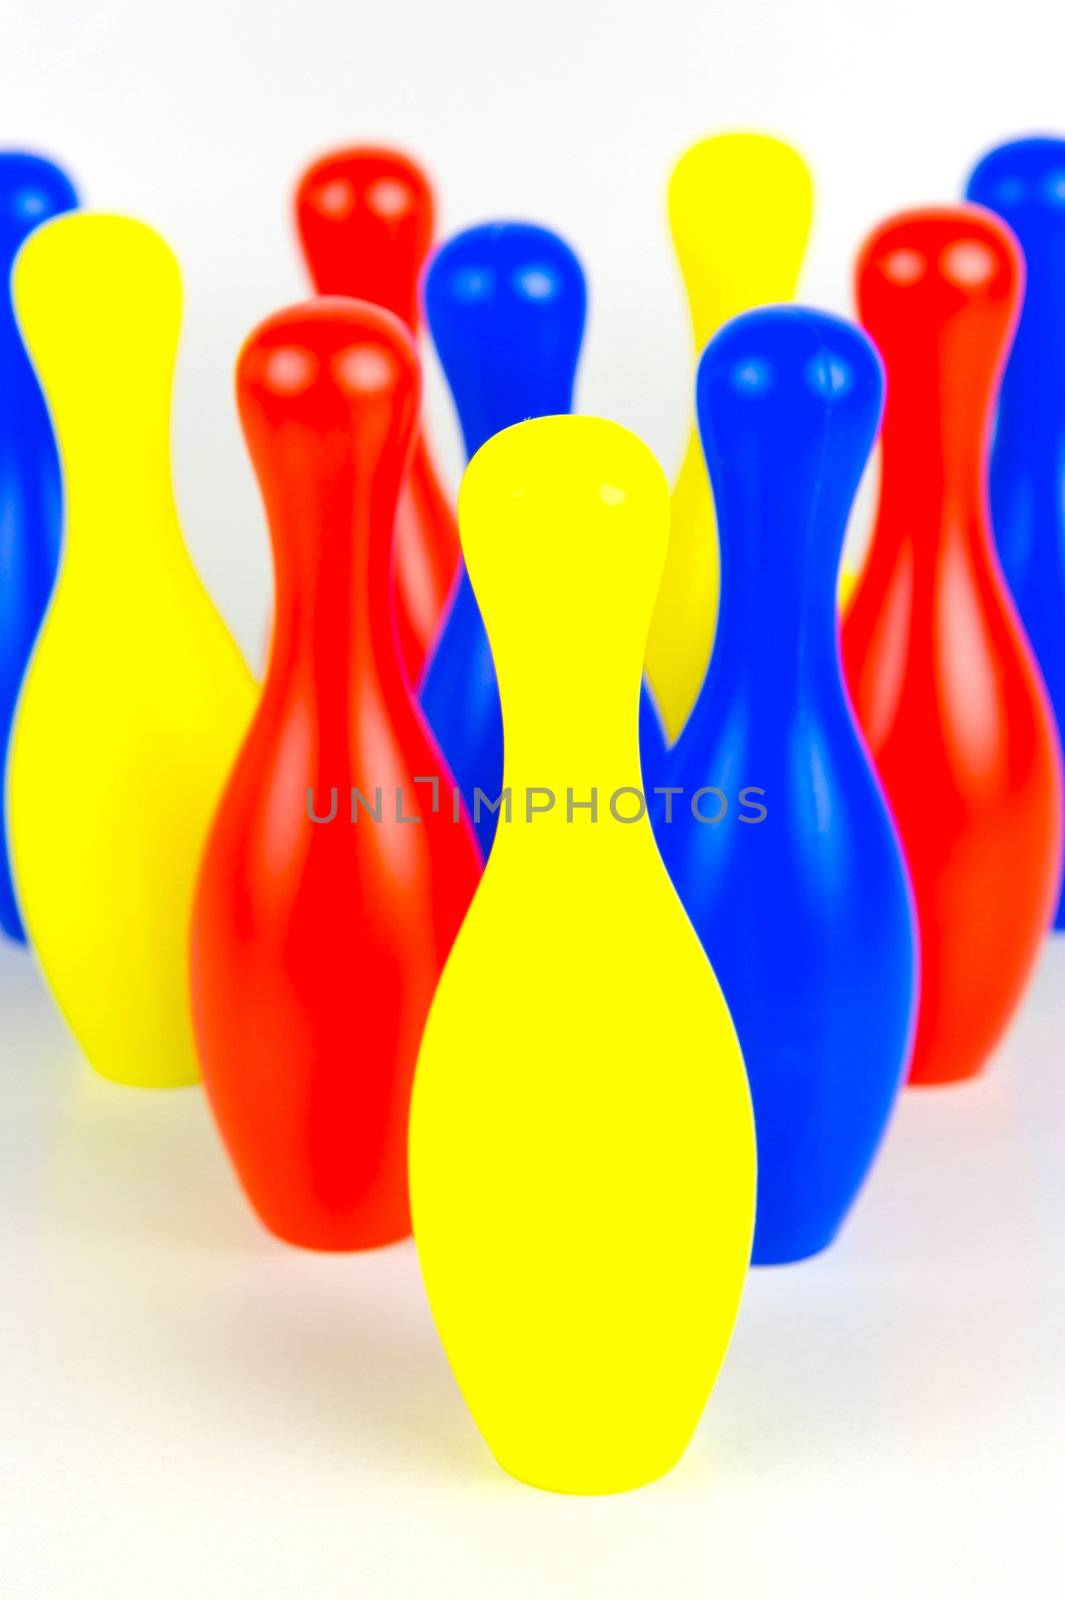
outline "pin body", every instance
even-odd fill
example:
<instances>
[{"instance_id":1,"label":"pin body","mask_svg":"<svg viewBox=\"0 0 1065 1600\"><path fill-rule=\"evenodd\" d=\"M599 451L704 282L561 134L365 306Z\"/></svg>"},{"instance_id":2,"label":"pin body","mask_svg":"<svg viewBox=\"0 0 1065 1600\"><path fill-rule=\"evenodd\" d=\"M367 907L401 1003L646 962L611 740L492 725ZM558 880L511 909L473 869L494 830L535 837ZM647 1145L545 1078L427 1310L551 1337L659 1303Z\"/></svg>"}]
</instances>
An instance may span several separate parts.
<instances>
[{"instance_id":1,"label":"pin body","mask_svg":"<svg viewBox=\"0 0 1065 1600\"><path fill-rule=\"evenodd\" d=\"M878 426L883 386L878 358L860 331L833 317L795 307L750 311L726 325L709 344L698 369L697 410L717 510L721 553L721 611L710 670L671 764L671 783L682 788L668 824L659 813L656 830L665 863L724 989L739 1035L750 1080L758 1145L758 1196L752 1260L758 1264L795 1260L825 1247L836 1234L868 1170L906 1070L914 1011L916 968L912 904L896 836L848 704L842 677L835 603L836 576L849 508Z\"/></svg>"},{"instance_id":2,"label":"pin body","mask_svg":"<svg viewBox=\"0 0 1065 1600\"><path fill-rule=\"evenodd\" d=\"M1045 691L993 554L986 493L987 452L994 395L1015 325L1023 268L1016 242L1001 222L977 207L949 207L903 215L880 226L865 245L857 268L860 315L885 359L887 378L880 498L872 546L844 626L844 655L852 699L897 822L915 893L921 953L921 989L911 1079L923 1083L965 1078L980 1070L1019 1002L1051 916L1059 879L1062 835L1060 755Z\"/></svg>"},{"instance_id":3,"label":"pin body","mask_svg":"<svg viewBox=\"0 0 1065 1600\"><path fill-rule=\"evenodd\" d=\"M1021 315L999 394L990 476L992 526L1002 566L1048 690L1059 733L1065 732L1065 139L1033 138L1002 146L985 156L969 180L968 197L1002 215L1019 239L1026 261L1026 284ZM1059 890L1054 926L1065 930L1065 880Z\"/></svg>"},{"instance_id":4,"label":"pin body","mask_svg":"<svg viewBox=\"0 0 1065 1600\"><path fill-rule=\"evenodd\" d=\"M78 213L45 224L25 244L15 268L14 295L18 316L54 418L65 479L66 531L62 569L31 663L16 719L9 768L9 819L16 881L29 935L55 997L92 1064L104 1075L130 1084L175 1085L197 1077L188 1012L186 953L193 879L211 811L252 707L255 686L195 572L181 538L171 486L169 447L170 393L180 314L180 278L174 257L155 232L128 218Z\"/></svg>"},{"instance_id":5,"label":"pin body","mask_svg":"<svg viewBox=\"0 0 1065 1600\"><path fill-rule=\"evenodd\" d=\"M296 199L297 225L306 261L318 294L350 296L382 306L400 317L414 334L419 326L419 279L433 240L434 204L430 181L416 163L398 151L374 147L357 147L328 154L309 168L299 183ZM395 613L403 661L409 682L418 686L457 571L459 552L456 523L419 426L398 503L394 557Z\"/></svg>"},{"instance_id":6,"label":"pin body","mask_svg":"<svg viewBox=\"0 0 1065 1600\"><path fill-rule=\"evenodd\" d=\"M513 822L500 826L492 855L435 996L419 1059L410 1127L414 1230L434 1317L466 1401L502 1467L533 1485L578 1494L630 1489L666 1471L680 1455L699 1417L729 1337L750 1247L754 1167L750 1105L740 1052L721 992L664 872L640 799L637 706L645 634L668 532L668 490L660 469L639 441L615 424L582 416L525 422L496 436L473 458L459 495L463 548L499 669Z\"/></svg>"},{"instance_id":7,"label":"pin body","mask_svg":"<svg viewBox=\"0 0 1065 1600\"><path fill-rule=\"evenodd\" d=\"M60 469L51 422L16 321L10 294L11 270L16 253L29 233L43 222L78 205L77 197L68 177L48 160L18 152L0 152L0 272L4 285L0 302L0 782L2 786L17 698L32 648L55 581L61 540L62 498ZM15 898L3 807L0 803L0 927L9 938L23 943L26 937Z\"/></svg>"},{"instance_id":8,"label":"pin body","mask_svg":"<svg viewBox=\"0 0 1065 1600\"><path fill-rule=\"evenodd\" d=\"M678 161L669 183L669 221L689 303L696 351L700 351L727 319L758 305L789 300L794 292L809 230L812 206L811 175L797 152L781 141L758 134L734 133L710 138L693 145ZM677 738L705 677L714 635L718 601L718 548L713 504L698 435L694 426L673 495L670 544L648 640L647 671L669 742Z\"/></svg>"},{"instance_id":9,"label":"pin body","mask_svg":"<svg viewBox=\"0 0 1065 1600\"><path fill-rule=\"evenodd\" d=\"M369 304L337 298L279 312L251 335L239 359L237 385L242 424L270 519L276 571L277 619L262 698L212 826L197 890L192 943L193 1012L207 1094L240 1178L263 1223L290 1242L327 1250L382 1245L409 1233L406 1136L411 1079L432 992L476 882L479 864L469 821L452 816L451 783L404 677L388 609L395 506L417 417L420 377L413 342L395 316Z\"/></svg>"}]
</instances>

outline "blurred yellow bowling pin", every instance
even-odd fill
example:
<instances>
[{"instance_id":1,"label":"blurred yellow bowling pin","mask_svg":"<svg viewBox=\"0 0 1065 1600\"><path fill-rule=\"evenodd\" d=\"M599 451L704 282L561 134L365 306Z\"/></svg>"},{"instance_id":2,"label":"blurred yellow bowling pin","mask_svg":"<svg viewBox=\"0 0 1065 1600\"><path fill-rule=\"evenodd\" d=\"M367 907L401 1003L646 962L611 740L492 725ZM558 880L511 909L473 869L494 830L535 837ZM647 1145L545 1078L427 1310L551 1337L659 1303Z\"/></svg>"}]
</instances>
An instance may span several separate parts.
<instances>
[{"instance_id":1,"label":"blurred yellow bowling pin","mask_svg":"<svg viewBox=\"0 0 1065 1600\"><path fill-rule=\"evenodd\" d=\"M790 300L794 294L812 216L812 181L801 156L787 144L760 134L732 133L711 137L692 146L679 160L670 178L668 202L671 231L689 302L697 357L723 322L755 306ZM673 495L670 543L648 640L646 667L670 741L678 736L703 681L714 637L718 599L718 553L713 500L699 439L694 426Z\"/></svg>"},{"instance_id":2,"label":"blurred yellow bowling pin","mask_svg":"<svg viewBox=\"0 0 1065 1600\"><path fill-rule=\"evenodd\" d=\"M458 501L463 551L490 640L501 690L511 821L501 820L492 855L434 998L415 1078L409 1155L414 1229L434 1317L466 1401L501 1466L525 1482L560 1491L598 1494L638 1486L671 1468L690 1439L725 1351L746 1270L752 1231L755 1143L744 1066L725 1000L663 868L641 801L637 717L643 648L668 534L668 485L652 455L636 437L608 420L566 416L527 421L496 435L473 457Z\"/></svg>"},{"instance_id":3,"label":"blurred yellow bowling pin","mask_svg":"<svg viewBox=\"0 0 1065 1600\"><path fill-rule=\"evenodd\" d=\"M206 826L254 701L253 681L191 565L181 537L171 485L169 431L171 384L180 317L180 273L171 251L150 228L124 217L75 213L40 227L20 252L12 278L17 314L56 426L65 483L65 542L58 583L32 659L16 718L8 774L8 804L15 880L27 930L52 991L92 1065L105 1076L131 1084L175 1086L197 1078L186 991L187 937L193 879Z\"/></svg>"}]
</instances>

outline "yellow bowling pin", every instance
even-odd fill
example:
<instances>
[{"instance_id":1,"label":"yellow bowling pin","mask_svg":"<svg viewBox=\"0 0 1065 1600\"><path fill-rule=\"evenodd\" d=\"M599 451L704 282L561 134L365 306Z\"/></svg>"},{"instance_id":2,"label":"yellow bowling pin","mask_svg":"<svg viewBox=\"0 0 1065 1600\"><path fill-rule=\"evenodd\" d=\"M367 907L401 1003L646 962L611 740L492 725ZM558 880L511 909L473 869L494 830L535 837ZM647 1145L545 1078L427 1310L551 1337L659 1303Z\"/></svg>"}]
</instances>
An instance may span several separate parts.
<instances>
[{"instance_id":1,"label":"yellow bowling pin","mask_svg":"<svg viewBox=\"0 0 1065 1600\"><path fill-rule=\"evenodd\" d=\"M505 736L504 783L511 805L433 1002L416 1073L410 1139L410 1174L415 1235L436 1325L473 1416L502 1467L532 1485L573 1493L617 1492L653 1479L676 1463L698 1421L730 1336L751 1244L754 1185L753 1127L743 1062L724 998L662 865L641 801L637 708L646 630L668 536L668 485L650 451L623 427L597 418L565 416L523 422L487 441L467 469L459 499L461 541L498 670Z\"/></svg>"},{"instance_id":2,"label":"yellow bowling pin","mask_svg":"<svg viewBox=\"0 0 1065 1600\"><path fill-rule=\"evenodd\" d=\"M93 1066L108 1078L139 1085L181 1085L197 1078L186 991L187 937L193 880L207 823L253 705L254 683L191 564L179 529L171 482L169 432L172 376L180 318L180 273L171 251L150 228L124 217L73 212L36 230L19 255L12 280L17 314L56 426L65 484L65 542L58 583L29 668L14 728L8 775L9 820L16 886L29 935L55 998Z\"/></svg>"},{"instance_id":3,"label":"yellow bowling pin","mask_svg":"<svg viewBox=\"0 0 1065 1600\"><path fill-rule=\"evenodd\" d=\"M711 137L690 147L679 160L670 179L668 199L670 226L690 306L696 357L724 322L753 307L792 299L810 227L813 182L799 153L779 140L759 134L733 133ZM648 639L646 667L670 741L677 738L703 682L714 637L718 600L718 549L712 495L697 431L694 426L673 494L670 543Z\"/></svg>"}]
</instances>

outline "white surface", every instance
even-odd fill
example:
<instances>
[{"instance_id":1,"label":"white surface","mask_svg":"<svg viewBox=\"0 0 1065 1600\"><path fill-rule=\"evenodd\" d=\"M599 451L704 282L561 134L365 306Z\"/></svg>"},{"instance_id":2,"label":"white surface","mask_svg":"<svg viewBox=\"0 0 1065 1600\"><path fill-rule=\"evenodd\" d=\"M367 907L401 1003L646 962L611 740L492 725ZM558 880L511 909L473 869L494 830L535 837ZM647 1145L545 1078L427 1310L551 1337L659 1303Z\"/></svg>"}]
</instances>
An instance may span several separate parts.
<instances>
[{"instance_id":1,"label":"white surface","mask_svg":"<svg viewBox=\"0 0 1065 1600\"><path fill-rule=\"evenodd\" d=\"M433 1334L410 1246L362 1259L314 1259L271 1242L249 1218L213 1138L200 1094L121 1091L87 1072L19 956L0 952L0 1591L6 1600L311 1600L707 1597L715 1599L1060 1596L1065 1578L1061 1485L1065 1440L1065 941L1057 941L1019 1025L984 1083L906 1097L869 1190L839 1246L816 1263L753 1276L726 1368L694 1447L670 1479L619 1501L567 1502L510 1484L492 1465L465 1412ZM176 7L122 0L12 0L0 50L0 142L40 148L69 163L89 204L141 214L170 238L185 268L187 312L174 419L178 492L190 546L246 650L257 659L264 635L269 576L261 515L231 401L232 363L256 319L306 291L288 219L292 183L321 149L362 137L403 142L435 171L446 232L491 215L523 215L559 227L579 249L591 278L591 320L579 404L634 426L672 466L686 434L690 361L685 314L663 226L663 186L672 159L694 137L730 127L767 128L797 142L815 170L818 212L802 297L847 310L852 255L866 228L892 208L956 195L972 159L1001 136L1064 125L1065 10L1044 0L727 0L539 0L534 8L497 0L184 0ZM459 460L454 425L437 374L430 372L430 431L452 480Z\"/></svg>"},{"instance_id":2,"label":"white surface","mask_svg":"<svg viewBox=\"0 0 1065 1600\"><path fill-rule=\"evenodd\" d=\"M7 1600L406 1600L511 1600L559 1596L583 1600L761 1600L773 1597L1051 1600L1061 1594L1065 1560L1061 1505L1065 1418L1065 938L1050 946L1023 1014L985 1079L962 1088L906 1093L870 1184L838 1245L814 1262L752 1274L730 1354L698 1434L676 1472L650 1488L608 1500L567 1500L514 1484L497 1469L468 1418L434 1334L410 1244L362 1257L314 1257L273 1242L250 1217L215 1141L200 1091L136 1091L107 1084L83 1066L22 956L0 953L0 1484L0 1590Z\"/></svg>"}]
</instances>

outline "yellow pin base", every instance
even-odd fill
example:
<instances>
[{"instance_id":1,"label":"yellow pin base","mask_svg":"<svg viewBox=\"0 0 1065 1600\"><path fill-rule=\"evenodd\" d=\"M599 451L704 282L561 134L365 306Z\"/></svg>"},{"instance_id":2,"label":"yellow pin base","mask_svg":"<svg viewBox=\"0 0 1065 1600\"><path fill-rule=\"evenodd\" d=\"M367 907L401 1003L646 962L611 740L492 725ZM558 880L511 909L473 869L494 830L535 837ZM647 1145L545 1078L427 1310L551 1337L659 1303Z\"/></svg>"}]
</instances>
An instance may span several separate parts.
<instances>
[{"instance_id":1,"label":"yellow pin base","mask_svg":"<svg viewBox=\"0 0 1065 1600\"><path fill-rule=\"evenodd\" d=\"M12 282L17 313L56 425L65 483L66 533L60 577L22 693L10 752L8 801L14 875L27 930L52 992L94 1068L129 1085L188 1084L198 1076L188 1012L186 962L192 884L209 818L252 707L254 683L189 561L178 526L170 475L169 408L180 311L178 264L163 241L143 224L122 217L73 213L37 229L19 254Z\"/></svg>"},{"instance_id":2,"label":"yellow pin base","mask_svg":"<svg viewBox=\"0 0 1065 1600\"><path fill-rule=\"evenodd\" d=\"M668 485L650 452L626 429L592 417L555 417L522 423L488 441L466 471L459 503L462 545L499 672L512 821L501 821L486 872L441 981L426 1029L415 1082L410 1141L413 1225L433 1313L462 1392L496 1459L512 1475L538 1487L578 1494L609 1493L646 1483L675 1464L698 1421L729 1338L749 1257L754 1199L754 1130L742 1058L724 998L664 870L646 817L626 822L639 812L638 693L647 623L668 535Z\"/></svg>"},{"instance_id":3,"label":"yellow pin base","mask_svg":"<svg viewBox=\"0 0 1065 1600\"><path fill-rule=\"evenodd\" d=\"M800 155L786 143L758 133L728 133L703 140L686 151L673 170L668 195L670 225L690 307L696 356L725 321L753 307L792 299L809 233L812 209L812 179ZM670 741L677 738L706 675L715 629L718 600L718 551L713 502L699 438L693 427L673 497L670 543L647 644L646 667Z\"/></svg>"}]
</instances>

